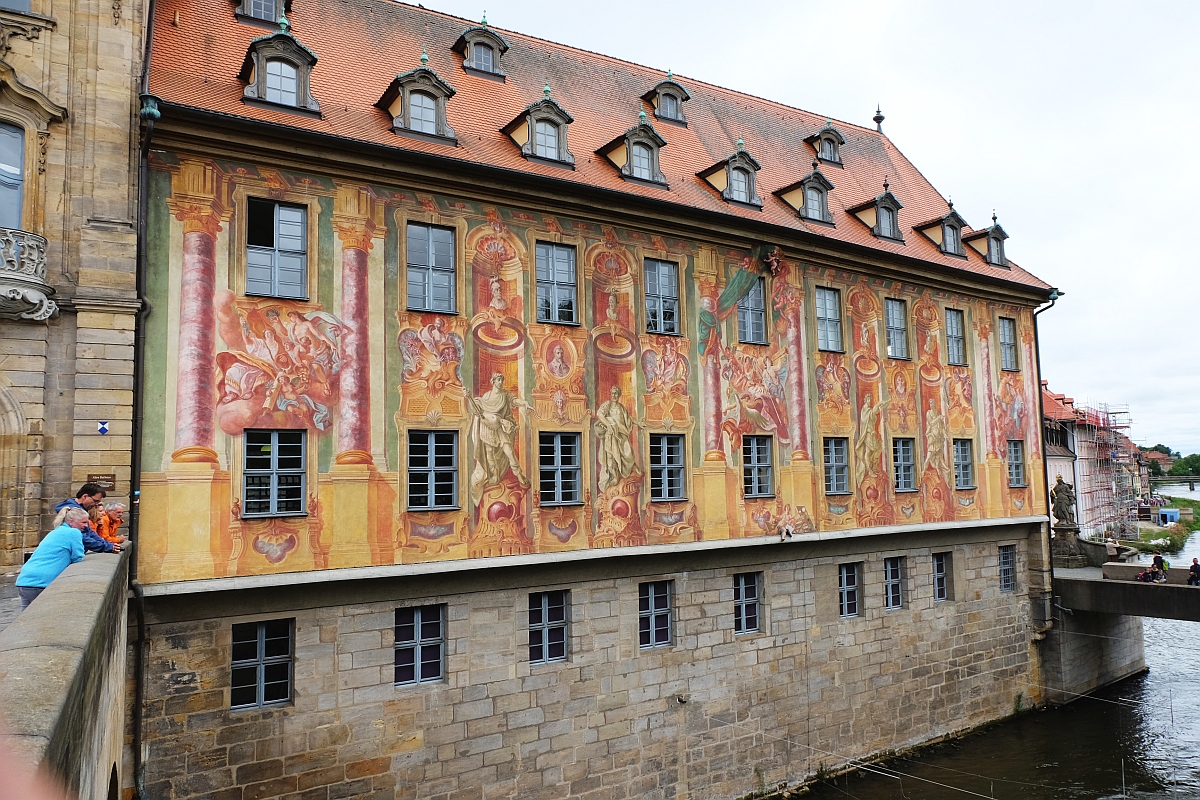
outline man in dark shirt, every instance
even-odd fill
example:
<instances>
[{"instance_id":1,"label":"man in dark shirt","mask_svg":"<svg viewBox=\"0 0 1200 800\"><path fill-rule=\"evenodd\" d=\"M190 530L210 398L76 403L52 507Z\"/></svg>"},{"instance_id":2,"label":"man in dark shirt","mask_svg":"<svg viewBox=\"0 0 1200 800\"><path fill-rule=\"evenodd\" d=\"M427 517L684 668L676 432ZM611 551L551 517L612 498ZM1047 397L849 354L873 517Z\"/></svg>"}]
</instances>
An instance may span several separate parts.
<instances>
[{"instance_id":1,"label":"man in dark shirt","mask_svg":"<svg viewBox=\"0 0 1200 800\"><path fill-rule=\"evenodd\" d=\"M1189 569L1189 573L1188 586L1200 586L1200 559L1194 557Z\"/></svg>"},{"instance_id":2,"label":"man in dark shirt","mask_svg":"<svg viewBox=\"0 0 1200 800\"><path fill-rule=\"evenodd\" d=\"M56 513L67 507L80 508L86 511L104 500L106 494L101 487L93 483L85 483L79 490L74 498L62 501L56 507ZM122 551L120 545L109 542L100 537L89 521L89 525L81 530L85 550L91 552L105 552L109 553Z\"/></svg>"}]
</instances>

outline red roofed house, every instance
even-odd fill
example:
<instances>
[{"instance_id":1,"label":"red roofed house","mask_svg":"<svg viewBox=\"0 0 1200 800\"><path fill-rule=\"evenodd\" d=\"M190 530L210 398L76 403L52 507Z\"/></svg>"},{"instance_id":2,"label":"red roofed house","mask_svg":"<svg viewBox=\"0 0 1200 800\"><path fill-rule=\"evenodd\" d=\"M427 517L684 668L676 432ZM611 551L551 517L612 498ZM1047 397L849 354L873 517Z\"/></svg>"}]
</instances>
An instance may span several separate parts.
<instances>
[{"instance_id":1,"label":"red roofed house","mask_svg":"<svg viewBox=\"0 0 1200 800\"><path fill-rule=\"evenodd\" d=\"M795 785L833 761L905 747L1004 716L1022 699L1042 696L1029 633L1048 613L1047 530L1034 315L1052 288L1007 258L1000 224L969 225L880 130L825 117L665 72L388 0L157 0L147 81L147 330L138 565L153 646L145 673L149 783L175 799L241 786L257 799L327 786L329 796L582 796L609 784L649 796L737 797L762 782ZM920 690L954 663L942 693Z\"/></svg>"}]
</instances>

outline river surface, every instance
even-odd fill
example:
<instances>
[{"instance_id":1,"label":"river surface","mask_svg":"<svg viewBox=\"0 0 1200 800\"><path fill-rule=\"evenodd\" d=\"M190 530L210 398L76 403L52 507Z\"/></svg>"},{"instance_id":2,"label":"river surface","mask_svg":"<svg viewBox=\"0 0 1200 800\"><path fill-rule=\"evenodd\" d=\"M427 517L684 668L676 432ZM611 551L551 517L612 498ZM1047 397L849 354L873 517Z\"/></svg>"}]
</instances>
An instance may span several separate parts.
<instances>
[{"instance_id":1,"label":"river surface","mask_svg":"<svg viewBox=\"0 0 1200 800\"><path fill-rule=\"evenodd\" d=\"M1200 623L1145 618L1144 622L1145 658L1149 671L1057 709L1028 712L957 741L926 750L919 757L870 768L820 785L807 797L817 800L856 798L860 800L946 800L975 797L1029 800L1120 798L1200 798ZM1200 553L1199 533L1190 539L1181 553L1167 556L1173 568L1186 568ZM1200 500L1200 492L1188 492L1186 485L1161 487L1161 494Z\"/></svg>"}]
</instances>

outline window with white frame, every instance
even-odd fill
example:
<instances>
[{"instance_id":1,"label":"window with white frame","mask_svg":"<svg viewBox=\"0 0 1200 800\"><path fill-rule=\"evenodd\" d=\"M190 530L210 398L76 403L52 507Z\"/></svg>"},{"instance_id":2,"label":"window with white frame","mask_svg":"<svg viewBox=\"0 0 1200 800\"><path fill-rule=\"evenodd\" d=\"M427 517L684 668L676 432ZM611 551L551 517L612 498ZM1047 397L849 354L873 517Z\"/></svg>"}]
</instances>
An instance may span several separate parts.
<instances>
[{"instance_id":1,"label":"window with white frame","mask_svg":"<svg viewBox=\"0 0 1200 800\"><path fill-rule=\"evenodd\" d=\"M887 298L885 302L886 332L887 340L887 357L895 359L905 359L909 358L906 301Z\"/></svg>"},{"instance_id":2,"label":"window with white frame","mask_svg":"<svg viewBox=\"0 0 1200 800\"><path fill-rule=\"evenodd\" d=\"M961 233L958 225L948 221L943 223L943 235L942 250L947 253L957 254L962 255L961 238Z\"/></svg>"},{"instance_id":3,"label":"window with white frame","mask_svg":"<svg viewBox=\"0 0 1200 800\"><path fill-rule=\"evenodd\" d=\"M1004 242L1002 237L998 236L989 236L987 258L988 263L999 266L1007 266L1007 262L1004 253Z\"/></svg>"},{"instance_id":4,"label":"window with white frame","mask_svg":"<svg viewBox=\"0 0 1200 800\"><path fill-rule=\"evenodd\" d=\"M950 552L932 553L934 599L936 603L953 599L952 555Z\"/></svg>"},{"instance_id":5,"label":"window with white frame","mask_svg":"<svg viewBox=\"0 0 1200 800\"><path fill-rule=\"evenodd\" d=\"M1026 487L1025 449L1023 440L1007 440L1007 460L1009 487Z\"/></svg>"},{"instance_id":6,"label":"window with white frame","mask_svg":"<svg viewBox=\"0 0 1200 800\"><path fill-rule=\"evenodd\" d=\"M535 139L534 154L540 157L555 160L559 160L559 127L557 123L544 120L540 120L535 123Z\"/></svg>"},{"instance_id":7,"label":"window with white frame","mask_svg":"<svg viewBox=\"0 0 1200 800\"><path fill-rule=\"evenodd\" d=\"M681 120L679 99L674 95L665 92L660 95L657 110L657 115L662 118L673 120Z\"/></svg>"},{"instance_id":8,"label":"window with white frame","mask_svg":"<svg viewBox=\"0 0 1200 800\"><path fill-rule=\"evenodd\" d=\"M23 214L24 162L24 151L25 131L17 126L0 122L0 227L15 229L22 229Z\"/></svg>"},{"instance_id":9,"label":"window with white frame","mask_svg":"<svg viewBox=\"0 0 1200 800\"><path fill-rule=\"evenodd\" d=\"M1001 354L1001 368L1006 371L1017 371L1019 367L1018 362L1016 324L1014 319L1001 317L999 321L999 335Z\"/></svg>"},{"instance_id":10,"label":"window with white frame","mask_svg":"<svg viewBox=\"0 0 1200 800\"><path fill-rule=\"evenodd\" d=\"M672 629L671 610L673 590L673 581L654 581L639 583L639 646L644 649L669 645L672 641Z\"/></svg>"},{"instance_id":11,"label":"window with white frame","mask_svg":"<svg viewBox=\"0 0 1200 800\"><path fill-rule=\"evenodd\" d=\"M893 460L894 490L899 491L912 491L916 490L915 479L915 440L911 438L893 438Z\"/></svg>"},{"instance_id":12,"label":"window with white frame","mask_svg":"<svg viewBox=\"0 0 1200 800\"><path fill-rule=\"evenodd\" d=\"M290 701L293 675L293 619L232 624L230 708L236 710L284 704Z\"/></svg>"},{"instance_id":13,"label":"window with white frame","mask_svg":"<svg viewBox=\"0 0 1200 800\"><path fill-rule=\"evenodd\" d=\"M821 287L816 287L815 292L815 299L817 323L818 345L819 350L839 352L843 350L842 335L842 322L840 308L840 294L838 290Z\"/></svg>"},{"instance_id":14,"label":"window with white frame","mask_svg":"<svg viewBox=\"0 0 1200 800\"><path fill-rule=\"evenodd\" d=\"M905 558L901 556L884 558L884 567L885 609L898 609L904 606L904 590Z\"/></svg>"},{"instance_id":15,"label":"window with white frame","mask_svg":"<svg viewBox=\"0 0 1200 800\"><path fill-rule=\"evenodd\" d=\"M743 462L743 480L744 496L748 498L774 496L772 464L772 436L744 436L742 450Z\"/></svg>"},{"instance_id":16,"label":"window with white frame","mask_svg":"<svg viewBox=\"0 0 1200 800\"><path fill-rule=\"evenodd\" d=\"M820 138L820 148L819 157L824 160L829 161L839 161L838 150L838 146L836 140L829 136Z\"/></svg>"},{"instance_id":17,"label":"window with white frame","mask_svg":"<svg viewBox=\"0 0 1200 800\"><path fill-rule=\"evenodd\" d=\"M434 135L438 134L437 117L437 100L427 93L414 91L409 94L410 111L409 118L409 130Z\"/></svg>"},{"instance_id":18,"label":"window with white frame","mask_svg":"<svg viewBox=\"0 0 1200 800\"><path fill-rule=\"evenodd\" d=\"M407 280L408 308L412 310L451 313L455 311L456 292L455 251L454 230L422 224L409 223L407 227Z\"/></svg>"},{"instance_id":19,"label":"window with white frame","mask_svg":"<svg viewBox=\"0 0 1200 800\"><path fill-rule=\"evenodd\" d=\"M255 430L247 429L244 433L243 505L242 518L292 516L305 514L306 453L305 430Z\"/></svg>"},{"instance_id":20,"label":"window with white frame","mask_svg":"<svg viewBox=\"0 0 1200 800\"><path fill-rule=\"evenodd\" d=\"M684 466L684 436L679 434L651 434L649 438L650 485L650 497L652 501L677 501L685 499Z\"/></svg>"},{"instance_id":21,"label":"window with white frame","mask_svg":"<svg viewBox=\"0 0 1200 800\"><path fill-rule=\"evenodd\" d=\"M539 433L539 467L540 471L539 502L541 506L573 505L581 502L580 433L546 433Z\"/></svg>"},{"instance_id":22,"label":"window with white frame","mask_svg":"<svg viewBox=\"0 0 1200 800\"><path fill-rule=\"evenodd\" d=\"M396 609L394 635L394 683L398 685L417 684L442 680L444 676L445 637L445 606L440 604Z\"/></svg>"},{"instance_id":23,"label":"window with white frame","mask_svg":"<svg viewBox=\"0 0 1200 800\"><path fill-rule=\"evenodd\" d=\"M241 12L253 18L270 22L276 22L278 18L275 0L244 0L241 7ZM7 7L12 5L6 3Z\"/></svg>"},{"instance_id":24,"label":"window with white frame","mask_svg":"<svg viewBox=\"0 0 1200 800\"><path fill-rule=\"evenodd\" d=\"M537 322L573 324L578 323L575 251L573 247L556 244L538 242L536 249L537 306Z\"/></svg>"},{"instance_id":25,"label":"window with white frame","mask_svg":"<svg viewBox=\"0 0 1200 800\"><path fill-rule=\"evenodd\" d=\"M946 309L946 328L947 362L952 365L967 365L966 353L964 311L955 309Z\"/></svg>"},{"instance_id":26,"label":"window with white frame","mask_svg":"<svg viewBox=\"0 0 1200 800\"><path fill-rule=\"evenodd\" d=\"M635 143L632 147L632 160L631 173L633 177L644 180L654 180L653 159L653 154L651 148L647 145L640 143Z\"/></svg>"},{"instance_id":27,"label":"window with white frame","mask_svg":"<svg viewBox=\"0 0 1200 800\"><path fill-rule=\"evenodd\" d=\"M486 72L493 72L495 68L495 52L491 46L483 43L476 42L471 46L472 56L472 61L470 66L478 70Z\"/></svg>"},{"instance_id":28,"label":"window with white frame","mask_svg":"<svg viewBox=\"0 0 1200 800\"><path fill-rule=\"evenodd\" d=\"M733 575L734 601L734 634L742 634L760 631L760 621L759 606L761 573L741 573Z\"/></svg>"},{"instance_id":29,"label":"window with white frame","mask_svg":"<svg viewBox=\"0 0 1200 800\"><path fill-rule=\"evenodd\" d=\"M808 186L805 191L805 217L812 219L823 219L826 217L825 210L825 192L817 186Z\"/></svg>"},{"instance_id":30,"label":"window with white frame","mask_svg":"<svg viewBox=\"0 0 1200 800\"><path fill-rule=\"evenodd\" d=\"M730 196L733 200L744 203L751 203L750 182L750 178L749 174L746 170L739 168L735 168L730 171Z\"/></svg>"},{"instance_id":31,"label":"window with white frame","mask_svg":"<svg viewBox=\"0 0 1200 800\"><path fill-rule=\"evenodd\" d=\"M253 198L247 200L246 294L295 299L307 298L307 211L306 207Z\"/></svg>"},{"instance_id":32,"label":"window with white frame","mask_svg":"<svg viewBox=\"0 0 1200 800\"><path fill-rule=\"evenodd\" d=\"M408 441L408 510L454 509L458 507L458 433L454 431L432 431L410 430L407 435Z\"/></svg>"},{"instance_id":33,"label":"window with white frame","mask_svg":"<svg viewBox=\"0 0 1200 800\"><path fill-rule=\"evenodd\" d=\"M974 475L973 444L971 439L953 439L955 484L955 489L975 489Z\"/></svg>"},{"instance_id":34,"label":"window with white frame","mask_svg":"<svg viewBox=\"0 0 1200 800\"><path fill-rule=\"evenodd\" d=\"M823 440L823 456L825 487L825 494L849 494L848 443L848 438L830 437Z\"/></svg>"},{"instance_id":35,"label":"window with white frame","mask_svg":"<svg viewBox=\"0 0 1200 800\"><path fill-rule=\"evenodd\" d=\"M738 329L739 341L743 343L766 344L766 320L765 277L759 276L738 302Z\"/></svg>"},{"instance_id":36,"label":"window with white frame","mask_svg":"<svg viewBox=\"0 0 1200 800\"><path fill-rule=\"evenodd\" d=\"M270 102L291 106L296 106L298 97L298 69L294 64L278 59L271 59L266 62L266 94L265 99Z\"/></svg>"},{"instance_id":37,"label":"window with white frame","mask_svg":"<svg viewBox=\"0 0 1200 800\"><path fill-rule=\"evenodd\" d=\"M544 663L567 660L567 627L568 595L567 589L529 593L529 659L531 663Z\"/></svg>"},{"instance_id":38,"label":"window with white frame","mask_svg":"<svg viewBox=\"0 0 1200 800\"><path fill-rule=\"evenodd\" d=\"M896 223L896 211L889 206L881 205L878 208L878 231L880 236L891 238L899 238Z\"/></svg>"},{"instance_id":39,"label":"window with white frame","mask_svg":"<svg viewBox=\"0 0 1200 800\"><path fill-rule=\"evenodd\" d=\"M1016 545L999 545L999 579L1001 592L1009 593L1016 591Z\"/></svg>"},{"instance_id":40,"label":"window with white frame","mask_svg":"<svg viewBox=\"0 0 1200 800\"><path fill-rule=\"evenodd\" d=\"M839 564L839 612L841 617L854 617L859 615L859 605L860 563Z\"/></svg>"},{"instance_id":41,"label":"window with white frame","mask_svg":"<svg viewBox=\"0 0 1200 800\"><path fill-rule=\"evenodd\" d=\"M679 334L678 307L679 299L678 267L675 263L654 259L645 259L645 292L647 333Z\"/></svg>"}]
</instances>

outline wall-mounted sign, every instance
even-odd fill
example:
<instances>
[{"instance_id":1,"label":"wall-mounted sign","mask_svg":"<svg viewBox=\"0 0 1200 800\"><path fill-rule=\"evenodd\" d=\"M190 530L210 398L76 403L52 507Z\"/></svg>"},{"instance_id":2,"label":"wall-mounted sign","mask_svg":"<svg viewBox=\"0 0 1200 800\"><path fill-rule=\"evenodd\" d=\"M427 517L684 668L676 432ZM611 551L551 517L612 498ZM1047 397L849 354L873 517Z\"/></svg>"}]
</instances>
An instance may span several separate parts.
<instances>
[{"instance_id":1,"label":"wall-mounted sign","mask_svg":"<svg viewBox=\"0 0 1200 800\"><path fill-rule=\"evenodd\" d=\"M101 474L87 474L87 483L94 483L100 486L106 493L110 495L115 493L116 483L116 478L115 474L109 473Z\"/></svg>"}]
</instances>

